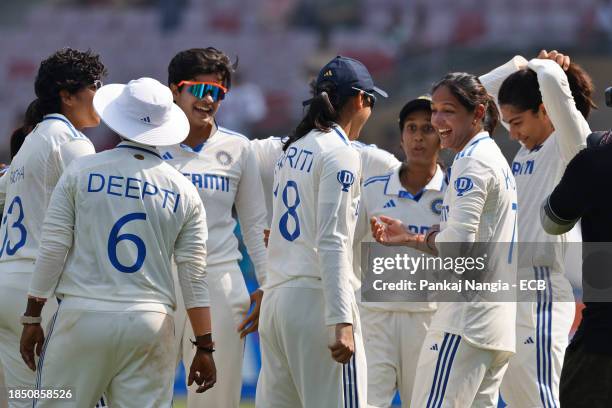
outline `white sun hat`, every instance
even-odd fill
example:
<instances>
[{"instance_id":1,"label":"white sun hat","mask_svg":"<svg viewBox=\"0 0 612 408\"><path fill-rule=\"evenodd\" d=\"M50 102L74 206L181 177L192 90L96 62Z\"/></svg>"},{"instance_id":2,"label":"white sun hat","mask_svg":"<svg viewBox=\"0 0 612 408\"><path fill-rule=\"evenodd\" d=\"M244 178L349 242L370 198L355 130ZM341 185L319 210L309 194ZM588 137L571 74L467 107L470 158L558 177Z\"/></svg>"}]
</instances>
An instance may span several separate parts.
<instances>
[{"instance_id":1,"label":"white sun hat","mask_svg":"<svg viewBox=\"0 0 612 408\"><path fill-rule=\"evenodd\" d=\"M145 77L130 81L127 85L121 84L112 84L106 85L97 90L93 100L93 105L95 110L106 125L125 139L146 145L155 146L165 146L172 145L182 142L188 135L190 128L188 120L184 112L173 101L172 91L155 79Z\"/></svg>"}]
</instances>

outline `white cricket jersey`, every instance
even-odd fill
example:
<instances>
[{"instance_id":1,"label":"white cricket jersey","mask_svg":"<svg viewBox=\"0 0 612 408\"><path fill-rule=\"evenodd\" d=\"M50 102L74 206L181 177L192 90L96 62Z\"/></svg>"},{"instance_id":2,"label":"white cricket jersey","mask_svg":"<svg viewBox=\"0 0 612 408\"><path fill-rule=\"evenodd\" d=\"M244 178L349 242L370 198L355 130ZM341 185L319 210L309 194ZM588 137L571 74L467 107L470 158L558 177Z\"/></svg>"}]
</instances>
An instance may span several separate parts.
<instances>
[{"instance_id":1,"label":"white cricket jersey","mask_svg":"<svg viewBox=\"0 0 612 408\"><path fill-rule=\"evenodd\" d=\"M2 178L6 184L5 189L3 216L0 231L0 280L4 286L26 289L29 282L29 275L34 269L34 265L38 252L42 224L52 192L64 170L74 158L96 153L94 147L87 137L76 129L64 115L55 113L44 116L43 121L38 124L26 138L20 150L13 159L9 170Z\"/></svg>"},{"instance_id":2,"label":"white cricket jersey","mask_svg":"<svg viewBox=\"0 0 612 408\"><path fill-rule=\"evenodd\" d=\"M237 226L231 210L235 206L243 238L254 266L258 282L262 286L266 273L266 257L263 231L266 223L266 211L262 204L264 199L257 161L249 140L244 136L215 125L207 141L194 149L182 144L160 149L164 159L191 181L198 191L207 213L209 239L207 245L208 255L207 264L211 266L228 262L236 262L242 258L234 231Z\"/></svg>"},{"instance_id":3,"label":"white cricket jersey","mask_svg":"<svg viewBox=\"0 0 612 408\"><path fill-rule=\"evenodd\" d=\"M357 276L361 279L360 256L361 243L375 242L371 233L369 221L371 217L378 217L382 215L401 220L408 230L413 233L426 234L431 226L440 222L441 208L446 187L444 171L438 166L434 176L420 192L414 195L404 189L400 180L400 171L403 165L399 164L391 173L374 176L364 180L361 196L358 221L355 235L354 270ZM376 311L394 311L401 312L432 311L436 309L436 302L423 301L413 302L362 302L361 307ZM420 257L423 253L411 248L406 251L415 257Z\"/></svg>"},{"instance_id":4,"label":"white cricket jersey","mask_svg":"<svg viewBox=\"0 0 612 408\"><path fill-rule=\"evenodd\" d=\"M275 165L282 153L283 144L286 138L274 137L265 138L252 141L258 162L263 186L266 203L268 226L269 228L272 218L272 213L274 170ZM394 155L372 144L368 145L355 140L350 142L352 147L359 152L361 164L361 179L363 180L375 175L386 174L401 163Z\"/></svg>"},{"instance_id":5,"label":"white cricket jersey","mask_svg":"<svg viewBox=\"0 0 612 408\"><path fill-rule=\"evenodd\" d=\"M186 308L208 306L208 294L205 276L206 244L207 233L205 211L196 190L190 182L163 160L155 148L123 140L116 148L76 161L68 168L55 189L44 221L40 252L29 290L30 295L47 298L54 293L80 308L111 311L133 309L171 313L176 307L175 292L171 270L172 256L177 265L179 279Z\"/></svg>"},{"instance_id":6,"label":"white cricket jersey","mask_svg":"<svg viewBox=\"0 0 612 408\"><path fill-rule=\"evenodd\" d=\"M365 144L357 140L355 140L350 143L360 154L360 158L362 171L361 178L362 181L377 175L387 174L401 164L401 163L394 155L387 151L379 148L373 144Z\"/></svg>"},{"instance_id":7,"label":"white cricket jersey","mask_svg":"<svg viewBox=\"0 0 612 408\"><path fill-rule=\"evenodd\" d=\"M486 131L476 135L469 141L464 149L456 155L450 172L449 185L445 193L441 211L440 231L435 238L437 247L441 248L440 243L482 242L487 243L510 243L508 256L491 256L488 260L488 269L504 276L505 282L514 282L516 278L516 251L513 244L516 240L517 197L514 177L500 149ZM440 302L430 328L459 335L474 345L483 348L515 352L515 332L516 302L486 302L477 300L469 302Z\"/></svg>"},{"instance_id":8,"label":"white cricket jersey","mask_svg":"<svg viewBox=\"0 0 612 408\"><path fill-rule=\"evenodd\" d=\"M565 260L565 245L558 244L567 242L568 235L550 235L545 232L540 223L540 205L559 182L569 161L582 149L586 147L586 138L591 132L588 123L577 109L574 102L566 75L560 66L551 60L534 59L528 62L516 56L512 61L481 77L486 88L497 99L497 94L503 80L522 66L526 66L536 72L544 106L555 130L541 145L531 150L522 145L512 162L512 171L517 183L518 195L518 240L520 248L519 255L519 268L531 268L535 266L550 266L554 272L563 273ZM546 243L555 243L558 245L543 245Z\"/></svg>"},{"instance_id":9,"label":"white cricket jersey","mask_svg":"<svg viewBox=\"0 0 612 408\"><path fill-rule=\"evenodd\" d=\"M266 228L270 228L272 217L274 172L275 165L282 153L282 148L286 138L272 136L265 139L256 139L251 141L258 165L263 188L267 215L266 220Z\"/></svg>"},{"instance_id":10,"label":"white cricket jersey","mask_svg":"<svg viewBox=\"0 0 612 408\"><path fill-rule=\"evenodd\" d=\"M350 281L352 276L352 245L359 200L360 161L358 152L351 147L348 137L340 127L336 125L328 133L314 130L290 145L276 164L273 215L268 250L268 273L266 289L281 286L323 288L325 304L325 323L330 326L339 323L353 323L353 314L355 302L353 288Z\"/></svg>"}]
</instances>

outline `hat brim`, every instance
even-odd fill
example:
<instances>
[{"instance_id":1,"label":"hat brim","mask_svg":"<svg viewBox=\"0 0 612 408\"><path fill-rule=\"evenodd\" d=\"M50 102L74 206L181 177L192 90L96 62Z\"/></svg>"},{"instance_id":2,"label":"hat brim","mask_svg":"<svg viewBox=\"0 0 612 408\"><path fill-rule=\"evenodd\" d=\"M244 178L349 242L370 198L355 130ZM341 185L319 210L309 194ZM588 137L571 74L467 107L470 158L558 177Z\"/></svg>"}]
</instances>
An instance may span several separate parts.
<instances>
[{"instance_id":1,"label":"hat brim","mask_svg":"<svg viewBox=\"0 0 612 408\"><path fill-rule=\"evenodd\" d=\"M388 98L388 93L380 88L374 85L373 90L381 96L385 98Z\"/></svg>"},{"instance_id":2,"label":"hat brim","mask_svg":"<svg viewBox=\"0 0 612 408\"><path fill-rule=\"evenodd\" d=\"M140 122L126 115L117 103L118 98L127 85L119 84L110 84L104 86L97 91L93 100L93 105L95 110L105 124L111 129L125 139L146 145L155 146L165 146L177 144L183 141L188 135L190 128L188 120L182 109L175 104L173 104L167 121L159 126Z\"/></svg>"}]
</instances>

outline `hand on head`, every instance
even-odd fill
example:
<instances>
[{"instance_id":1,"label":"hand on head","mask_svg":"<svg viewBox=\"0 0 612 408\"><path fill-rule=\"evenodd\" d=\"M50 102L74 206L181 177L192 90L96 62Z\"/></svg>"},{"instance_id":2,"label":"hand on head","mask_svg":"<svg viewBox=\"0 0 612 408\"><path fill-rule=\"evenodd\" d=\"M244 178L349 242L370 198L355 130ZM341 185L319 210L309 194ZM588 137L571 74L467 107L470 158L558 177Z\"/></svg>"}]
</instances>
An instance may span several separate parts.
<instances>
[{"instance_id":1,"label":"hand on head","mask_svg":"<svg viewBox=\"0 0 612 408\"><path fill-rule=\"evenodd\" d=\"M568 71L571 61L569 56L561 53L556 50L553 50L549 52L543 48L538 54L537 58L542 59L549 59L554 61L560 66L561 66L564 71Z\"/></svg>"}]
</instances>

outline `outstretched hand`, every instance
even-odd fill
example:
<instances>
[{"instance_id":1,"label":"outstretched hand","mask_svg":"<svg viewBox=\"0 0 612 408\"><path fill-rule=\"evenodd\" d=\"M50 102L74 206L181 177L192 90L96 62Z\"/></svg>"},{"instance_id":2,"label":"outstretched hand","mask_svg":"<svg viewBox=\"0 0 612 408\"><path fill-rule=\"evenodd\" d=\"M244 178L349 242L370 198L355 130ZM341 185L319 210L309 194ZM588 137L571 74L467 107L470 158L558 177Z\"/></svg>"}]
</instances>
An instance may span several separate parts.
<instances>
[{"instance_id":1,"label":"outstretched hand","mask_svg":"<svg viewBox=\"0 0 612 408\"><path fill-rule=\"evenodd\" d=\"M385 216L380 216L379 219L373 216L370 220L371 231L373 238L379 243L388 246L410 246L414 247L420 240L421 236L407 231L401 221L396 219Z\"/></svg>"}]
</instances>

